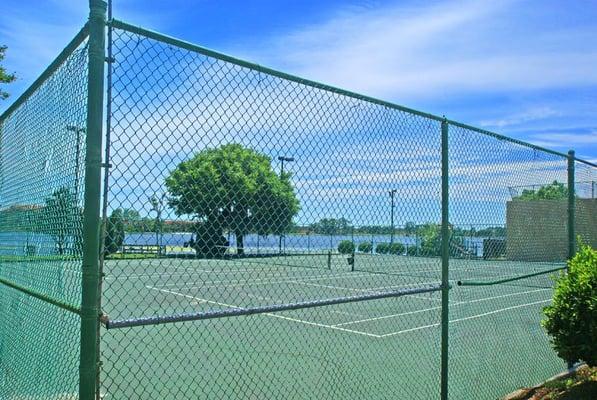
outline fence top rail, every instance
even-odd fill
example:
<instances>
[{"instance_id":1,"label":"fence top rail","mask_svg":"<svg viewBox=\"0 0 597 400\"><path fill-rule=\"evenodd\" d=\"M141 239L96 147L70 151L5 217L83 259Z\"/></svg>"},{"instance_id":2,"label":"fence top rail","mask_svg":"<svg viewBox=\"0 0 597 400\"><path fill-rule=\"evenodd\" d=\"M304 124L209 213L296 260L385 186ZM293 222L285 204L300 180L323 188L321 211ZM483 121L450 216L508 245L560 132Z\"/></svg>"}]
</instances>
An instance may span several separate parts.
<instances>
[{"instance_id":1,"label":"fence top rail","mask_svg":"<svg viewBox=\"0 0 597 400\"><path fill-rule=\"evenodd\" d=\"M0 124L31 96L65 61L73 52L88 36L88 24L86 23L70 42L65 47L55 59L27 89L0 115Z\"/></svg>"},{"instance_id":2,"label":"fence top rail","mask_svg":"<svg viewBox=\"0 0 597 400\"><path fill-rule=\"evenodd\" d=\"M315 81L303 78L277 70L253 63L182 40L118 20L114 19L109 24L114 28L120 29L134 33L165 43L207 56L227 62L259 72L315 88L361 100L409 113L441 122L445 118L428 113L416 110L379 99L343 89Z\"/></svg>"},{"instance_id":3,"label":"fence top rail","mask_svg":"<svg viewBox=\"0 0 597 400\"><path fill-rule=\"evenodd\" d=\"M150 30L115 19L113 19L108 23L111 27L137 34L168 44L224 61L260 72L304 85L376 104L426 118L440 122L445 120L445 118L433 114L420 111L376 98L364 95L315 81L303 78L250 62L179 39ZM495 138L531 148L540 151L566 158L569 155L493 132L475 127L451 120L446 120L449 124L490 136ZM577 161L583 162L593 166L595 165L583 160L577 159Z\"/></svg>"},{"instance_id":4,"label":"fence top rail","mask_svg":"<svg viewBox=\"0 0 597 400\"><path fill-rule=\"evenodd\" d=\"M597 163L594 163L586 160L580 159L575 157L574 160L581 163L585 164L592 167L597 168Z\"/></svg>"},{"instance_id":5,"label":"fence top rail","mask_svg":"<svg viewBox=\"0 0 597 400\"><path fill-rule=\"evenodd\" d=\"M486 130L472 126L452 120L447 120L450 125L473 131L478 133L496 138L496 139L511 142L523 146L531 148L535 150L555 155L564 158L568 158L567 154L536 145L516 139L510 137Z\"/></svg>"}]
</instances>

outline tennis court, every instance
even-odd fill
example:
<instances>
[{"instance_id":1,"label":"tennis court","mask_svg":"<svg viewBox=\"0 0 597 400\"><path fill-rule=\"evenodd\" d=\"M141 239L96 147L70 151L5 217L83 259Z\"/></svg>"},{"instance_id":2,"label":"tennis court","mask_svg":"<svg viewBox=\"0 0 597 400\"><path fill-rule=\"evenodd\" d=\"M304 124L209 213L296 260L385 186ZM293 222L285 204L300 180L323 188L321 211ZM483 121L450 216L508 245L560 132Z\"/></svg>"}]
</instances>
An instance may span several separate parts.
<instances>
[{"instance_id":1,"label":"tennis court","mask_svg":"<svg viewBox=\"0 0 597 400\"><path fill-rule=\"evenodd\" d=\"M416 391L430 398L437 395L439 378L440 324L441 302L439 291L399 297L245 316L183 322L175 329L169 324L113 329L104 338L103 346L122 355L117 363L104 363L105 377L119 376L110 371L147 365L140 382L105 382L106 398L125 398L143 388L147 397L163 397L149 382L167 375L173 388L200 390L209 398L248 397L242 382L250 382L256 398L271 398L293 392L295 398L312 398L322 395L359 394L368 398L385 398L390 386L405 396ZM228 260L163 259L105 261L104 307L111 320L248 308L328 299L400 289L431 287L440 281L440 260L431 258L356 254L354 271L344 255L333 254L329 270L328 256L323 254ZM501 285L482 287L457 287L456 280L491 280L554 268L554 264L504 261L452 260L451 335L464 336L457 344L481 348L453 348L453 393L456 398L464 397L479 370L470 363L490 363L493 370L518 370L521 382L542 381L545 371L530 371L525 361L543 352L551 363L547 368L556 373L564 367L556 356L547 354L550 350L546 336L540 327L541 309L549 303L552 294L550 276L546 275ZM507 346L501 338L517 337L516 346L507 352L482 348L487 344ZM500 388L498 382L477 393L483 398L497 397ZM466 340L466 335L482 334L484 340ZM485 359L478 360L478 354L488 354ZM355 364L360 372L354 376ZM167 392L176 398L175 390ZM190 363L180 363L181 357Z\"/></svg>"}]
</instances>

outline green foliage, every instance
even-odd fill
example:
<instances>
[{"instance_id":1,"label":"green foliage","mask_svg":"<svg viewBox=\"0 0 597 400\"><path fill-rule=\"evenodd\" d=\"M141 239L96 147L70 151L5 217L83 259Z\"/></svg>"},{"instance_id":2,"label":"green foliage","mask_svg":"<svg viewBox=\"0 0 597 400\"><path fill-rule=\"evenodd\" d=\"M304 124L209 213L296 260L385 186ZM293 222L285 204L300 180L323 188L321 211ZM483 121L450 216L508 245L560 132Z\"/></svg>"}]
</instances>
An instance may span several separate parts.
<instances>
[{"instance_id":1,"label":"green foliage","mask_svg":"<svg viewBox=\"0 0 597 400\"><path fill-rule=\"evenodd\" d=\"M11 83L16 80L15 74L11 74L7 73L5 68L0 64L0 83L5 84ZM0 46L0 62L4 60L7 47L5 46ZM0 99L4 100L9 97L9 93L5 92L0 87Z\"/></svg>"},{"instance_id":2,"label":"green foliage","mask_svg":"<svg viewBox=\"0 0 597 400\"><path fill-rule=\"evenodd\" d=\"M406 254L409 256L414 256L418 255L418 251L416 246L414 245L409 245L406 250Z\"/></svg>"},{"instance_id":3,"label":"green foliage","mask_svg":"<svg viewBox=\"0 0 597 400\"><path fill-rule=\"evenodd\" d=\"M344 218L334 219L336 218L324 218L318 222L310 225L310 230L317 234L332 235L336 234L337 235L347 234L352 231L352 227L351 222Z\"/></svg>"},{"instance_id":4,"label":"green foliage","mask_svg":"<svg viewBox=\"0 0 597 400\"><path fill-rule=\"evenodd\" d=\"M386 254L399 255L403 254L405 250L405 246L402 243L396 242L392 243L379 243L376 247L376 253L381 254Z\"/></svg>"},{"instance_id":5,"label":"green foliage","mask_svg":"<svg viewBox=\"0 0 597 400\"><path fill-rule=\"evenodd\" d=\"M189 160L181 162L165 181L171 197L169 203L174 209L177 215L191 215L208 224L206 229L211 232L208 236L218 236L222 233L212 232L213 229L227 229L235 233L240 254L242 252L244 235L253 232L263 235L272 234L281 234L287 231L293 218L299 210L299 203L290 180L291 175L287 173L280 177L273 171L270 157L238 144L228 144L220 147L201 151Z\"/></svg>"},{"instance_id":6,"label":"green foliage","mask_svg":"<svg viewBox=\"0 0 597 400\"><path fill-rule=\"evenodd\" d=\"M552 304L543 309L546 317L542 323L550 336L552 344L559 357L566 361L575 362L581 360L585 362L590 366L597 366L597 250L593 249L587 245L583 245L573 259L568 262L568 274L562 274L557 278L554 296Z\"/></svg>"},{"instance_id":7,"label":"green foliage","mask_svg":"<svg viewBox=\"0 0 597 400\"><path fill-rule=\"evenodd\" d=\"M342 240L338 245L338 249L339 253L344 254L350 254L354 252L355 248L354 244L352 241L348 240Z\"/></svg>"},{"instance_id":8,"label":"green foliage","mask_svg":"<svg viewBox=\"0 0 597 400\"><path fill-rule=\"evenodd\" d=\"M358 245L358 251L364 253L371 253L373 249L373 243L371 242L363 242Z\"/></svg>"},{"instance_id":9,"label":"green foliage","mask_svg":"<svg viewBox=\"0 0 597 400\"><path fill-rule=\"evenodd\" d=\"M130 212L132 210L125 210L118 208L112 212L106 223L106 230L104 244L104 254L109 255L118 252L124 242L125 232L125 219L131 217Z\"/></svg>"},{"instance_id":10,"label":"green foliage","mask_svg":"<svg viewBox=\"0 0 597 400\"><path fill-rule=\"evenodd\" d=\"M207 221L197 224L195 228L195 235L196 239L191 241L189 244L196 252L198 256L211 258L216 257L220 257L224 255L228 249L229 244L227 239L222 234L222 227L214 221L207 220Z\"/></svg>"},{"instance_id":11,"label":"green foliage","mask_svg":"<svg viewBox=\"0 0 597 400\"><path fill-rule=\"evenodd\" d=\"M375 252L379 254L388 254L390 245L389 243L382 243L384 242L377 244L376 247Z\"/></svg>"},{"instance_id":12,"label":"green foliage","mask_svg":"<svg viewBox=\"0 0 597 400\"><path fill-rule=\"evenodd\" d=\"M415 233L417 228L416 224L413 222L407 222L404 227L404 233L408 235L411 235Z\"/></svg>"},{"instance_id":13,"label":"green foliage","mask_svg":"<svg viewBox=\"0 0 597 400\"><path fill-rule=\"evenodd\" d=\"M73 249L75 253L80 253L82 244L82 212L77 206L75 196L67 187L63 187L53 192L51 196L46 199L46 203L41 218L41 232L51 235L56 243L57 251L58 255L65 255L67 248L67 242L70 237L73 241L74 247Z\"/></svg>"},{"instance_id":14,"label":"green foliage","mask_svg":"<svg viewBox=\"0 0 597 400\"><path fill-rule=\"evenodd\" d=\"M551 200L566 199L568 196L568 188L562 183L557 182L559 181L555 181L551 184L545 185L537 190L524 189L520 195L513 198L516 200L524 200L528 201L535 200Z\"/></svg>"},{"instance_id":15,"label":"green foliage","mask_svg":"<svg viewBox=\"0 0 597 400\"><path fill-rule=\"evenodd\" d=\"M388 252L389 254L398 255L404 254L405 248L405 247L402 243L396 242L389 244L388 248Z\"/></svg>"},{"instance_id":16,"label":"green foliage","mask_svg":"<svg viewBox=\"0 0 597 400\"><path fill-rule=\"evenodd\" d=\"M418 232L421 242L419 251L419 255L432 257L441 256L441 247L442 243L441 230L441 225L439 224L428 223L419 227ZM449 254L453 257L459 257L466 255L467 251L464 247L464 242L463 237L457 235L453 227L450 228Z\"/></svg>"},{"instance_id":17,"label":"green foliage","mask_svg":"<svg viewBox=\"0 0 597 400\"><path fill-rule=\"evenodd\" d=\"M422 226L418 228L418 234L421 240L420 254L424 256L441 256L441 225L429 223Z\"/></svg>"}]
</instances>

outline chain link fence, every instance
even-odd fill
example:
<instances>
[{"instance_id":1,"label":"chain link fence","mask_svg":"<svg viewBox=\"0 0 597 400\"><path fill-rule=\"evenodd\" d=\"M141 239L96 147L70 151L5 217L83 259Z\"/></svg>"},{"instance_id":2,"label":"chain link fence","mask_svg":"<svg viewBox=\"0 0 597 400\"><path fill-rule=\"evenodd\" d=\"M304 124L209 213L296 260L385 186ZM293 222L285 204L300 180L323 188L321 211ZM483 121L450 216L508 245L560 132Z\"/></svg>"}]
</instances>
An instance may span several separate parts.
<instances>
[{"instance_id":1,"label":"chain link fence","mask_svg":"<svg viewBox=\"0 0 597 400\"><path fill-rule=\"evenodd\" d=\"M536 384L567 368L556 356L539 322L552 294L551 274L564 269L574 240L597 241L594 187L597 169L590 163L451 121L265 68L112 19L108 26L106 118L103 141L101 208L100 242L92 243L83 230L83 194L97 193L83 184L87 169L97 161L82 158L88 142L88 65L92 65L86 27L40 80L0 118L0 308L4 317L0 325L0 395L4 398L76 398L82 386L77 369L87 350L79 351L82 296L94 265L83 261L83 249L97 249L99 299L90 299L99 306L95 396L106 399L151 398L421 398L460 398L496 398L521 386ZM82 390L79 398L91 398L89 391Z\"/></svg>"},{"instance_id":2,"label":"chain link fence","mask_svg":"<svg viewBox=\"0 0 597 400\"><path fill-rule=\"evenodd\" d=\"M1 116L0 128L0 316L0 399L69 399L78 396L78 374L80 325L78 315L81 299L82 221L82 201L84 190L87 82L88 50L85 27L58 58L22 97Z\"/></svg>"}]
</instances>

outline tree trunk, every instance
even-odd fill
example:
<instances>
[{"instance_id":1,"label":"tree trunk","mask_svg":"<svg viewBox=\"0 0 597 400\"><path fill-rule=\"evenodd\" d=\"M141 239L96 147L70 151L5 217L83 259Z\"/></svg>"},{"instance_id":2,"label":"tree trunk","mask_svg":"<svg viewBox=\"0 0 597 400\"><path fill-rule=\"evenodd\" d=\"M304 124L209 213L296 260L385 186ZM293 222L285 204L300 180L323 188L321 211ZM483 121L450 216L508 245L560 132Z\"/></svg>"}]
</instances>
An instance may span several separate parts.
<instances>
[{"instance_id":1,"label":"tree trunk","mask_svg":"<svg viewBox=\"0 0 597 400\"><path fill-rule=\"evenodd\" d=\"M237 249L237 254L242 255L244 254L244 234L240 233L235 233L236 237Z\"/></svg>"}]
</instances>

